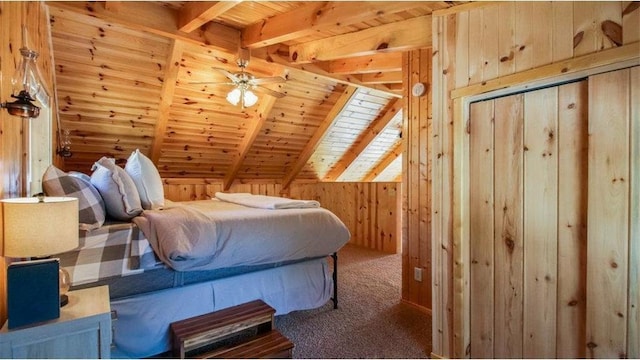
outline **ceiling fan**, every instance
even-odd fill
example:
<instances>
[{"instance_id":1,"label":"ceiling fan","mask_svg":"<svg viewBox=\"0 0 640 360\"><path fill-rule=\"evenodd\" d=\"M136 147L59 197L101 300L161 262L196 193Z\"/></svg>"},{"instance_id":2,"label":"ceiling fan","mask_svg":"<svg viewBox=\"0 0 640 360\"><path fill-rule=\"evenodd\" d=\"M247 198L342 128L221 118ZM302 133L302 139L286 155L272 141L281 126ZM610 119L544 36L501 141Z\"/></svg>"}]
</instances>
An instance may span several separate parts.
<instances>
[{"instance_id":1,"label":"ceiling fan","mask_svg":"<svg viewBox=\"0 0 640 360\"><path fill-rule=\"evenodd\" d=\"M231 85L235 87L231 92L229 92L226 98L231 104L236 105L240 103L242 108L253 106L257 102L258 98L253 92L254 91L276 97L281 98L286 95L263 86L264 84L281 83L286 82L285 78L279 76L259 78L246 71L249 61L249 49L240 49L236 62L241 71L233 73L223 68L212 68L227 77L231 81L219 82L189 82L192 84Z\"/></svg>"}]
</instances>

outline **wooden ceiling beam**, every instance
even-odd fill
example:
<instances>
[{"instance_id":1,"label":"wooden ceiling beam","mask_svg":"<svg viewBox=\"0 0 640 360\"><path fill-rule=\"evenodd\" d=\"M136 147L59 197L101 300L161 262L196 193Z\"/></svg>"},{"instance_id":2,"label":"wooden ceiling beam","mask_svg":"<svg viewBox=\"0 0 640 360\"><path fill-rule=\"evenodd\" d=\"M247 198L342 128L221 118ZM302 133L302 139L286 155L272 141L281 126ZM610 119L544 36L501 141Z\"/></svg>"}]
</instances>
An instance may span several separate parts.
<instances>
[{"instance_id":1,"label":"wooden ceiling beam","mask_svg":"<svg viewBox=\"0 0 640 360\"><path fill-rule=\"evenodd\" d=\"M224 0L226 1L208 2L196 1L190 2L186 2L178 14L178 29L183 32L190 33L206 23L215 19L241 2L240 0Z\"/></svg>"},{"instance_id":2,"label":"wooden ceiling beam","mask_svg":"<svg viewBox=\"0 0 640 360\"><path fill-rule=\"evenodd\" d=\"M249 121L250 125L247 130L243 138L238 151L228 172L225 176L223 183L223 187L224 191L228 191L235 180L240 169L253 145L253 144L260 133L277 99L272 96L262 95L258 107L252 117Z\"/></svg>"},{"instance_id":3,"label":"wooden ceiling beam","mask_svg":"<svg viewBox=\"0 0 640 360\"><path fill-rule=\"evenodd\" d=\"M360 80L357 76L351 75L334 74L330 73L323 67L313 63L307 64L290 64L287 59L276 53L271 52L266 56L266 61L275 64L281 65L293 74L297 72L302 72L304 76L312 76L337 82L341 84L358 88L362 88L373 89L387 95L399 98L403 96L402 95L390 90L385 86L377 84L366 84Z\"/></svg>"},{"instance_id":4,"label":"wooden ceiling beam","mask_svg":"<svg viewBox=\"0 0 640 360\"><path fill-rule=\"evenodd\" d=\"M365 74L360 75L360 81L365 84L402 84L403 79L403 75L402 71L391 71L387 72L381 72Z\"/></svg>"},{"instance_id":5,"label":"wooden ceiling beam","mask_svg":"<svg viewBox=\"0 0 640 360\"><path fill-rule=\"evenodd\" d=\"M377 2L312 2L307 5L297 8L289 12L275 16L245 28L242 33L243 47L258 48L289 41L314 34L321 30L338 25L345 26L357 23L373 20L382 16L408 10L420 6L420 3L411 1Z\"/></svg>"},{"instance_id":6,"label":"wooden ceiling beam","mask_svg":"<svg viewBox=\"0 0 640 360\"><path fill-rule=\"evenodd\" d=\"M180 40L198 45L203 45L232 53L236 53L240 39L240 31L224 25L212 22L208 23L197 31L186 33L178 30L178 11L157 4L153 2L139 1L122 1L116 6L107 6L103 3L95 2L70 2L47 1L48 6L65 11L69 11L111 22L176 40Z\"/></svg>"},{"instance_id":7,"label":"wooden ceiling beam","mask_svg":"<svg viewBox=\"0 0 640 360\"><path fill-rule=\"evenodd\" d=\"M361 181L364 182L370 182L374 181L376 177L382 173L388 166L400 156L402 155L404 147L404 141L399 141L395 146L388 151L385 155L369 172ZM401 179L402 174L401 174L394 180L398 181L398 177Z\"/></svg>"},{"instance_id":8,"label":"wooden ceiling beam","mask_svg":"<svg viewBox=\"0 0 640 360\"><path fill-rule=\"evenodd\" d=\"M432 47L432 19L431 15L427 15L410 19L378 26L356 32L339 35L328 38L290 46L289 55L291 63L306 63L316 61L326 61L344 58L368 55L384 52L406 51L415 49Z\"/></svg>"},{"instance_id":9,"label":"wooden ceiling beam","mask_svg":"<svg viewBox=\"0 0 640 360\"><path fill-rule=\"evenodd\" d=\"M382 72L402 72L402 52L394 52L392 53L380 53L376 54L342 59L319 63L321 67L325 68L331 74L364 74Z\"/></svg>"},{"instance_id":10,"label":"wooden ceiling beam","mask_svg":"<svg viewBox=\"0 0 640 360\"><path fill-rule=\"evenodd\" d=\"M180 67L182 54L184 49L182 42L174 40L168 57L166 63L166 67L161 92L161 96L158 109L158 114L155 125L154 131L154 135L149 156L153 163L157 166L159 160L169 118L170 110L176 86L176 83Z\"/></svg>"},{"instance_id":11,"label":"wooden ceiling beam","mask_svg":"<svg viewBox=\"0 0 640 360\"><path fill-rule=\"evenodd\" d=\"M369 124L369 125L359 136L353 144L342 156L339 160L326 175L323 179L323 181L334 181L339 178L342 173L351 165L366 148L384 129L400 110L402 110L403 102L399 99L392 99L387 105L381 115Z\"/></svg>"},{"instance_id":12,"label":"wooden ceiling beam","mask_svg":"<svg viewBox=\"0 0 640 360\"><path fill-rule=\"evenodd\" d=\"M302 151L289 172L284 176L282 183L282 189L286 190L313 154L323 139L339 117L340 114L351 100L357 91L357 88L349 85L342 93L332 108L326 116Z\"/></svg>"}]
</instances>

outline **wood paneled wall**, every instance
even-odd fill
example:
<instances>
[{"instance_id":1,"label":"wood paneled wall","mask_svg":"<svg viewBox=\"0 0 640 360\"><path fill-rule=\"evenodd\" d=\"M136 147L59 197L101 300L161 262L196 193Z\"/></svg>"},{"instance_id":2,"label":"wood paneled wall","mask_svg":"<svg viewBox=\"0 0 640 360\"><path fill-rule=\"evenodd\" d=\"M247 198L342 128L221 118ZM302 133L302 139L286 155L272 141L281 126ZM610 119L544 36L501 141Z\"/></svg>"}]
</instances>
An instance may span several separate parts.
<instances>
[{"instance_id":1,"label":"wood paneled wall","mask_svg":"<svg viewBox=\"0 0 640 360\"><path fill-rule=\"evenodd\" d=\"M401 218L400 214L401 208L400 183L390 182L349 183L345 182L327 183L294 184L291 188L291 197L303 199L314 199L319 201L323 206L336 214L345 224L351 232L351 244L389 253L399 253L401 249Z\"/></svg>"},{"instance_id":2,"label":"wood paneled wall","mask_svg":"<svg viewBox=\"0 0 640 360\"><path fill-rule=\"evenodd\" d=\"M405 53L403 60L404 88L403 137L406 142L403 158L403 215L402 300L426 309L432 309L431 241L432 235L431 213L432 209L432 196L440 196L432 192L432 146L433 141L431 91L431 63L432 53L429 48ZM410 89L417 83L423 83L427 90L422 96L413 96ZM413 272L416 268L423 269L422 281L415 281Z\"/></svg>"},{"instance_id":3,"label":"wood paneled wall","mask_svg":"<svg viewBox=\"0 0 640 360\"><path fill-rule=\"evenodd\" d=\"M290 186L288 194L281 194L281 188L280 184L264 182L255 183L237 184L232 185L228 192L246 192L257 194L275 196L285 196L297 199L311 199L319 201L323 207L335 213L345 224L351 232L351 239L348 243L376 250L391 253L400 253L400 183L391 182L353 183L340 182L336 183L294 183ZM174 201L184 201L210 199L217 191L223 191L223 184L221 180L215 179L192 179L170 178L164 180L165 197Z\"/></svg>"},{"instance_id":4,"label":"wood paneled wall","mask_svg":"<svg viewBox=\"0 0 640 360\"><path fill-rule=\"evenodd\" d=\"M510 87L525 90L527 86L565 74L612 64L637 61L640 36L640 10L635 2L512 2L474 3L457 7L451 10L434 13L433 30L433 194L433 274L434 278L433 329L433 354L446 357L471 357L470 336L483 328L470 328L471 318L468 278L471 261L468 244L464 242L470 231L484 231L481 224L470 224L469 214L464 212L472 202L465 184L469 185L477 179L460 180L469 176L470 167L479 165L457 161L470 148L462 140L468 128L465 119L468 109L464 107L466 98L491 90ZM628 349L617 351L620 334L612 335L607 339L600 336L604 333L614 333L621 329L608 315L615 315L629 324L626 331L634 331L638 326L637 304L604 316L596 316L589 321L597 330L586 334L587 356L603 357L638 356L636 343L626 338ZM592 283L593 299L605 298L605 283L610 281L624 287L624 279L635 279L636 288L629 287L633 282L627 281L628 296L623 300L627 307L637 301L637 266L613 261L618 268L625 267L621 278L606 270L603 263L591 262L587 274L596 271L599 284ZM630 234L626 239L632 251L625 254L637 256L637 230L637 210L622 229L610 229L615 233L626 230ZM607 183L606 172L589 170L588 198L598 199L607 194L608 189L597 195L591 176ZM620 222L608 202L589 202L587 209L590 218L600 210ZM543 218L549 216L564 221L558 208L556 214L542 213L539 222L553 221ZM601 307L603 300L587 301L588 312ZM602 126L602 143L608 142L613 130ZM633 169L637 169L637 156L626 153L626 159L634 161ZM631 196L631 208L638 208L638 198L637 194ZM498 314L483 314L489 319L498 320ZM480 201L473 209L478 212L485 205ZM515 179L495 178L486 181L511 181ZM603 99L589 98L589 107L595 102ZM564 356L561 344L556 356ZM566 340L554 335L557 344ZM522 224L532 232L536 226ZM615 246L616 251L626 251L623 247ZM591 229L590 223L587 233L603 229ZM504 350L506 345L499 345L497 350ZM604 232L613 225L604 225ZM561 225L557 231L567 231ZM571 166L576 166L575 161L570 160ZM548 170L541 176L550 176ZM496 138L496 144L504 139ZM532 194L522 196L540 196Z\"/></svg>"},{"instance_id":5,"label":"wood paneled wall","mask_svg":"<svg viewBox=\"0 0 640 360\"><path fill-rule=\"evenodd\" d=\"M14 101L10 96L12 92L11 78L21 59L19 50L22 46L22 24L27 25L28 41L28 46L39 53L37 64L48 86L52 86L53 80L49 31L49 22L44 2L0 2L0 102ZM25 196L27 176L26 171L29 155L27 122L48 121L47 119L38 119L26 120L16 117L10 116L5 109L0 109L0 198L8 198ZM6 265L4 258L0 257L0 324L6 320ZM48 92L53 95L53 89L49 87Z\"/></svg>"}]
</instances>

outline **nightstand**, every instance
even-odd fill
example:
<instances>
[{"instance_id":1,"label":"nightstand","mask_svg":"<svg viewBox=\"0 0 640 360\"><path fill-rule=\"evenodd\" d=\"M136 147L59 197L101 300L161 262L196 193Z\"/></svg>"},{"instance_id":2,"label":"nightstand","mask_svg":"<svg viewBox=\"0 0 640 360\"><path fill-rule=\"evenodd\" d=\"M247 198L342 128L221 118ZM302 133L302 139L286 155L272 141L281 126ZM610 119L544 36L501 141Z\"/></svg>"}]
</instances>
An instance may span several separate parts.
<instances>
[{"instance_id":1,"label":"nightstand","mask_svg":"<svg viewBox=\"0 0 640 360\"><path fill-rule=\"evenodd\" d=\"M108 286L102 286L68 292L69 303L60 309L60 318L32 325L9 330L6 321L0 332L0 358L109 358L111 341L111 317Z\"/></svg>"}]
</instances>

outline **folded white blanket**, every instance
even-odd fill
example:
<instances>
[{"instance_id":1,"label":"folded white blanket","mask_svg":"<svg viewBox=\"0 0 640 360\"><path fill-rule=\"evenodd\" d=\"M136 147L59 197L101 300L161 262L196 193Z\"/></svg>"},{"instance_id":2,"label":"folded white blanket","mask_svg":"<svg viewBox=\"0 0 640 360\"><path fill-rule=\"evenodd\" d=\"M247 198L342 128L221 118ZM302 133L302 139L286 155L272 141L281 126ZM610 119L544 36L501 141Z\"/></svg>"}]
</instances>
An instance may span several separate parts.
<instances>
[{"instance_id":1,"label":"folded white blanket","mask_svg":"<svg viewBox=\"0 0 640 360\"><path fill-rule=\"evenodd\" d=\"M289 209L312 208L320 208L320 202L313 200L299 200L280 197L261 195L256 195L248 193L228 193L216 192L214 197L220 200L237 204L250 207L266 209Z\"/></svg>"}]
</instances>

